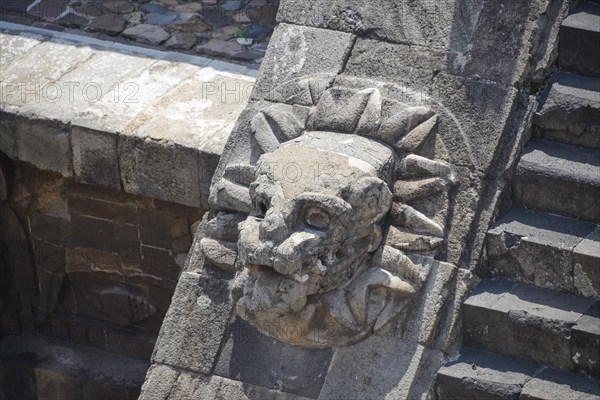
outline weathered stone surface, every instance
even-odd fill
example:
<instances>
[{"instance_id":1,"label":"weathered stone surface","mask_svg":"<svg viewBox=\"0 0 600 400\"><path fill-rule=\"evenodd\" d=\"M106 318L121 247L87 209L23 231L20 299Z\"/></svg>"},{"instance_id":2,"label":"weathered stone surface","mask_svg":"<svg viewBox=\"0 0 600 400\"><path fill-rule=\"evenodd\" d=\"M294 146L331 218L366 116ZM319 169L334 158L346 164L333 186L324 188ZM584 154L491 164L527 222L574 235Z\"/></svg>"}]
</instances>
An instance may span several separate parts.
<instances>
[{"instance_id":1,"label":"weathered stone surface","mask_svg":"<svg viewBox=\"0 0 600 400\"><path fill-rule=\"evenodd\" d=\"M66 398L75 398L79 396L135 399L143 382L145 372L148 367L148 361L137 360L107 353L99 350L66 342L59 341L39 335L26 335L17 337L4 338L0 351L2 355L3 364L2 373L4 382L9 376L8 370L19 368L29 370L32 376L32 386L33 392L44 393L48 396ZM6 395L11 398L10 384L3 388ZM14 385L14 389L21 389L20 385ZM17 398L21 398L21 394L15 394Z\"/></svg>"},{"instance_id":2,"label":"weathered stone surface","mask_svg":"<svg viewBox=\"0 0 600 400\"><path fill-rule=\"evenodd\" d=\"M210 30L211 28L199 15L191 13L193 14L186 14L182 15L180 19L169 26L172 29L178 30L182 32L195 33L204 32Z\"/></svg>"},{"instance_id":3,"label":"weathered stone surface","mask_svg":"<svg viewBox=\"0 0 600 400\"><path fill-rule=\"evenodd\" d=\"M352 346L336 349L329 372L322 389L319 399L359 399L408 398L412 394L413 396L422 395L415 384L418 380L421 369L429 367L437 371L442 362L442 357L436 359L428 357L429 353L435 352L415 343L401 340L396 338L381 336L372 336ZM434 364L429 366L424 365L425 361Z\"/></svg>"},{"instance_id":4,"label":"weathered stone surface","mask_svg":"<svg viewBox=\"0 0 600 400\"><path fill-rule=\"evenodd\" d=\"M165 26L177 21L180 17L179 13L167 12L162 13L151 13L147 15L146 23L150 25L157 26Z\"/></svg>"},{"instance_id":5,"label":"weathered stone surface","mask_svg":"<svg viewBox=\"0 0 600 400\"><path fill-rule=\"evenodd\" d=\"M316 399L326 376L333 352L331 349L315 350L295 347L263 335L248 323L239 319L230 326L213 374L252 384ZM296 327L288 326L290 335L294 335Z\"/></svg>"},{"instance_id":6,"label":"weathered stone surface","mask_svg":"<svg viewBox=\"0 0 600 400\"><path fill-rule=\"evenodd\" d=\"M38 35L21 35L15 34L13 35L0 35L0 45L3 50L0 55L0 61L3 66L7 66L16 58L26 53L30 49L38 45L43 37ZM3 90L7 90L7 88L3 88Z\"/></svg>"},{"instance_id":7,"label":"weathered stone surface","mask_svg":"<svg viewBox=\"0 0 600 400\"><path fill-rule=\"evenodd\" d=\"M27 10L28 13L38 18L52 21L53 20L60 15L65 11L69 2L68 0L40 0L42 1L31 3Z\"/></svg>"},{"instance_id":8,"label":"weathered stone surface","mask_svg":"<svg viewBox=\"0 0 600 400\"><path fill-rule=\"evenodd\" d=\"M384 0L366 3L354 0L286 1L281 3L277 19L281 22L338 30L393 43L405 43L418 48L434 48L444 51L444 62L457 71L472 76L476 75L505 84L522 81L532 64L536 69L539 62L548 63L547 54L552 52L552 39L556 37L557 30L551 30L554 24L558 25L558 19L566 5L543 1L530 3L526 8L514 5L506 7L494 2L484 1L473 2L449 0L433 3L392 2ZM530 52L513 43L532 43L534 59L529 60ZM552 38L547 38L539 33L552 31ZM485 61L489 59L497 61L491 65Z\"/></svg>"},{"instance_id":9,"label":"weathered stone surface","mask_svg":"<svg viewBox=\"0 0 600 400\"><path fill-rule=\"evenodd\" d=\"M573 251L583 238L595 229L595 224L550 214L531 212L521 209L513 209L492 227L487 234L486 247L491 275L504 279L531 284L540 287L576 293L580 292L575 287L575 267L573 259ZM580 285L586 284L585 276L580 276L581 281ZM588 268L584 268L591 273L590 277L593 281L593 272Z\"/></svg>"},{"instance_id":10,"label":"weathered stone surface","mask_svg":"<svg viewBox=\"0 0 600 400\"><path fill-rule=\"evenodd\" d=\"M480 346L488 350L546 364L558 368L565 369L570 362L570 343L571 327L595 301L570 295L518 284L511 285L503 281L484 281L465 302L463 311L464 325L464 342L468 345Z\"/></svg>"},{"instance_id":11,"label":"weathered stone surface","mask_svg":"<svg viewBox=\"0 0 600 400\"><path fill-rule=\"evenodd\" d=\"M258 99L264 98L269 99L277 86L286 81L299 77L317 73L324 73L335 74L341 72L354 40L354 35L325 30L284 24L280 24L272 36L269 48L263 62L252 97Z\"/></svg>"},{"instance_id":12,"label":"weathered stone surface","mask_svg":"<svg viewBox=\"0 0 600 400\"><path fill-rule=\"evenodd\" d=\"M562 72L557 72L549 80L546 88L538 100L540 105L534 116L535 127L540 130L543 137L568 144L579 145L596 149L600 149L600 130L598 126L600 122L600 100L597 95L600 90L600 79Z\"/></svg>"},{"instance_id":13,"label":"weathered stone surface","mask_svg":"<svg viewBox=\"0 0 600 400\"><path fill-rule=\"evenodd\" d=\"M96 184L117 189L120 189L119 162L117 154L117 137L109 133L94 130L76 126L72 126L71 131L71 143L73 154L73 162L74 174L76 181L91 184Z\"/></svg>"},{"instance_id":14,"label":"weathered stone surface","mask_svg":"<svg viewBox=\"0 0 600 400\"><path fill-rule=\"evenodd\" d=\"M90 22L88 19L81 16L77 14L72 11L68 11L68 12L64 14L59 18L55 20L55 23L66 26L71 27L82 27L86 25Z\"/></svg>"},{"instance_id":15,"label":"weathered stone surface","mask_svg":"<svg viewBox=\"0 0 600 400\"><path fill-rule=\"evenodd\" d=\"M195 207L201 206L199 182L197 175L199 168L197 151L182 146L171 142L165 142L149 138L141 138L122 136L118 144L119 160L123 187L126 192L138 194L149 197L161 199Z\"/></svg>"},{"instance_id":16,"label":"weathered stone surface","mask_svg":"<svg viewBox=\"0 0 600 400\"><path fill-rule=\"evenodd\" d=\"M600 303L596 303L589 309L583 315L572 328L571 341L571 359L574 369L578 371L600 380L600 353L597 351L600 346Z\"/></svg>"},{"instance_id":17,"label":"weathered stone surface","mask_svg":"<svg viewBox=\"0 0 600 400\"><path fill-rule=\"evenodd\" d=\"M231 313L233 306L229 298L228 282L192 273L184 272L181 276L170 308L165 318L153 357L153 361L207 374L211 373L220 346L221 340L227 328L227 321Z\"/></svg>"},{"instance_id":18,"label":"weathered stone surface","mask_svg":"<svg viewBox=\"0 0 600 400\"><path fill-rule=\"evenodd\" d=\"M600 268L597 267L600 265L600 228L597 227L594 232L591 233L580 242L574 249L574 282L575 290L580 294L589 297L600 297Z\"/></svg>"},{"instance_id":19,"label":"weathered stone surface","mask_svg":"<svg viewBox=\"0 0 600 400\"><path fill-rule=\"evenodd\" d=\"M17 159L16 134L16 119L14 115L7 113L3 111L0 111L0 150L7 156L12 159Z\"/></svg>"},{"instance_id":20,"label":"weathered stone surface","mask_svg":"<svg viewBox=\"0 0 600 400\"><path fill-rule=\"evenodd\" d=\"M530 380L524 386L519 400L579 400L592 400L600 397L600 388L597 381L590 379L571 373L550 369L545 369Z\"/></svg>"},{"instance_id":21,"label":"weathered stone surface","mask_svg":"<svg viewBox=\"0 0 600 400\"><path fill-rule=\"evenodd\" d=\"M88 27L92 30L104 33L111 35L116 35L122 32L126 29L127 25L127 20L121 16L116 14L103 14L92 21Z\"/></svg>"},{"instance_id":22,"label":"weathered stone surface","mask_svg":"<svg viewBox=\"0 0 600 400\"><path fill-rule=\"evenodd\" d=\"M149 22L144 24L136 25L129 28L124 31L123 35L139 41L153 45L158 45L167 40L171 35L158 25L151 25ZM164 24L172 22L170 21Z\"/></svg>"},{"instance_id":23,"label":"weathered stone surface","mask_svg":"<svg viewBox=\"0 0 600 400\"><path fill-rule=\"evenodd\" d=\"M210 41L197 47L196 50L198 53L216 56L228 57L232 57L236 54L243 51L243 47L236 42L216 39L211 39Z\"/></svg>"},{"instance_id":24,"label":"weathered stone surface","mask_svg":"<svg viewBox=\"0 0 600 400\"><path fill-rule=\"evenodd\" d=\"M514 198L518 204L534 209L592 221L600 221L600 159L597 151L583 148L540 140L535 140L527 148L517 166L514 186Z\"/></svg>"},{"instance_id":25,"label":"weathered stone surface","mask_svg":"<svg viewBox=\"0 0 600 400\"><path fill-rule=\"evenodd\" d=\"M538 368L536 364L468 347L463 347L459 358L455 361L451 361L441 368L436 378L435 389L436 394L439 399L517 400L521 399L520 394L524 385L529 381Z\"/></svg>"},{"instance_id":26,"label":"weathered stone surface","mask_svg":"<svg viewBox=\"0 0 600 400\"><path fill-rule=\"evenodd\" d=\"M17 156L19 160L30 162L41 169L58 172L67 177L73 176L73 166L68 127L58 123L42 120L28 120L25 118L18 118L15 125L16 131L16 144Z\"/></svg>"},{"instance_id":27,"label":"weathered stone surface","mask_svg":"<svg viewBox=\"0 0 600 400\"><path fill-rule=\"evenodd\" d=\"M307 398L258 386L251 385L247 383L215 376L208 377L180 370L164 365L154 365L148 372L147 379L142 389L141 400L163 398L189 398L223 400L307 400Z\"/></svg>"},{"instance_id":28,"label":"weathered stone surface","mask_svg":"<svg viewBox=\"0 0 600 400\"><path fill-rule=\"evenodd\" d=\"M585 75L600 77L600 6L594 2L588 1L578 5L562 23L560 31L559 50L559 61L561 69L581 73Z\"/></svg>"}]
</instances>

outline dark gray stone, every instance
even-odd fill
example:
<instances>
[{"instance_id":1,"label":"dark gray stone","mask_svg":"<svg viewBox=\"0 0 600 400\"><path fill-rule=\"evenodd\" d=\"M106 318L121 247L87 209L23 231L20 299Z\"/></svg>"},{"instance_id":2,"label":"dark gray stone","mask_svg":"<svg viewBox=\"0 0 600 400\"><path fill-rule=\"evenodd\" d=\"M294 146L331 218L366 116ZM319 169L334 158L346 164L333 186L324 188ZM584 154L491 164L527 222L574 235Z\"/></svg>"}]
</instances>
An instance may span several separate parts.
<instances>
[{"instance_id":1,"label":"dark gray stone","mask_svg":"<svg viewBox=\"0 0 600 400\"><path fill-rule=\"evenodd\" d=\"M119 15L113 14L105 14L96 18L92 21L88 27L92 30L104 33L111 35L116 35L124 31L127 26L127 23L126 19Z\"/></svg>"},{"instance_id":2,"label":"dark gray stone","mask_svg":"<svg viewBox=\"0 0 600 400\"><path fill-rule=\"evenodd\" d=\"M174 34L173 34L165 44L166 47L174 49L181 49L185 50L189 49L195 45L198 39L196 35L192 33L184 32L179 32Z\"/></svg>"},{"instance_id":3,"label":"dark gray stone","mask_svg":"<svg viewBox=\"0 0 600 400\"><path fill-rule=\"evenodd\" d=\"M538 100L540 105L534 116L534 124L542 136L548 139L574 145L579 145L596 149L600 149L600 95L600 79L570 73L558 72L551 77L546 88Z\"/></svg>"},{"instance_id":4,"label":"dark gray stone","mask_svg":"<svg viewBox=\"0 0 600 400\"><path fill-rule=\"evenodd\" d=\"M220 6L226 11L234 11L239 10L242 6L242 1L240 0L225 0L225 2Z\"/></svg>"},{"instance_id":5,"label":"dark gray stone","mask_svg":"<svg viewBox=\"0 0 600 400\"><path fill-rule=\"evenodd\" d=\"M137 25L127 28L123 33L123 35L139 41L143 43L147 43L153 45L158 45L162 43L169 38L170 34L161 27L157 25L153 25L144 23L144 24Z\"/></svg>"},{"instance_id":6,"label":"dark gray stone","mask_svg":"<svg viewBox=\"0 0 600 400\"><path fill-rule=\"evenodd\" d=\"M129 1L123 0L111 0L113 1L103 2L103 6L113 13L120 14L127 14L135 11L135 4Z\"/></svg>"},{"instance_id":7,"label":"dark gray stone","mask_svg":"<svg viewBox=\"0 0 600 400\"><path fill-rule=\"evenodd\" d=\"M273 28L268 26L257 24L250 24L244 28L243 33L243 37L247 38L251 38L258 41L262 40L268 36L273 32Z\"/></svg>"},{"instance_id":8,"label":"dark gray stone","mask_svg":"<svg viewBox=\"0 0 600 400\"><path fill-rule=\"evenodd\" d=\"M484 281L464 303L463 310L464 344L471 346L478 346L487 350L546 364L558 368L565 369L570 363L570 342L571 328L595 301L592 300L519 284L509 284L504 281L489 281Z\"/></svg>"},{"instance_id":9,"label":"dark gray stone","mask_svg":"<svg viewBox=\"0 0 600 400\"><path fill-rule=\"evenodd\" d=\"M146 12L147 13L167 13L171 11L166 7L160 4L156 3L148 3L141 6L142 10Z\"/></svg>"},{"instance_id":10,"label":"dark gray stone","mask_svg":"<svg viewBox=\"0 0 600 400\"><path fill-rule=\"evenodd\" d=\"M192 273L184 272L181 276L171 304L162 326L153 357L153 362L162 363L205 374L211 373L223 337L226 331L227 323L233 308L229 295L228 282Z\"/></svg>"},{"instance_id":11,"label":"dark gray stone","mask_svg":"<svg viewBox=\"0 0 600 400\"><path fill-rule=\"evenodd\" d=\"M600 303L596 303L578 320L576 325L572 328L571 347L571 359L576 370L600 380Z\"/></svg>"},{"instance_id":12,"label":"dark gray stone","mask_svg":"<svg viewBox=\"0 0 600 400\"><path fill-rule=\"evenodd\" d=\"M27 10L27 12L30 14L38 18L52 21L60 15L65 11L68 4L69 4L69 0L42 0Z\"/></svg>"},{"instance_id":13,"label":"dark gray stone","mask_svg":"<svg viewBox=\"0 0 600 400\"><path fill-rule=\"evenodd\" d=\"M117 189L121 188L118 163L116 136L112 134L91 129L75 126L71 126L71 143L73 155L73 164L75 180L79 182L103 186Z\"/></svg>"},{"instance_id":14,"label":"dark gray stone","mask_svg":"<svg viewBox=\"0 0 600 400\"><path fill-rule=\"evenodd\" d=\"M146 23L148 24L160 26L165 26L177 21L180 17L179 13L151 13L147 15Z\"/></svg>"},{"instance_id":15,"label":"dark gray stone","mask_svg":"<svg viewBox=\"0 0 600 400\"><path fill-rule=\"evenodd\" d=\"M575 218L593 221L600 221L600 159L598 151L540 140L535 140L530 143L517 166L514 187L514 198L518 204L536 210L555 213Z\"/></svg>"},{"instance_id":16,"label":"dark gray stone","mask_svg":"<svg viewBox=\"0 0 600 400\"><path fill-rule=\"evenodd\" d=\"M23 399L25 394L32 387L33 391L52 398L107 398L136 399L144 379L145 373L149 365L147 361L137 360L105 352L89 347L61 341L39 335L25 335L17 337L3 338L0 353L2 360L2 381L6 383L9 378L14 384L3 386L3 397ZM30 387L23 387L22 375L20 379L13 380L9 371L19 369L22 374L36 376L29 383Z\"/></svg>"},{"instance_id":17,"label":"dark gray stone","mask_svg":"<svg viewBox=\"0 0 600 400\"><path fill-rule=\"evenodd\" d=\"M573 254L574 248L589 234L596 228L595 224L550 214L530 212L519 208L514 208L487 232L486 245L490 272L493 276L546 288L565 291L576 294L580 292L575 289Z\"/></svg>"},{"instance_id":18,"label":"dark gray stone","mask_svg":"<svg viewBox=\"0 0 600 400\"><path fill-rule=\"evenodd\" d=\"M318 396L326 376L333 353L332 349L316 350L292 346L263 335L248 323L238 318L230 327L214 372L217 375L236 380L303 396L314 399Z\"/></svg>"},{"instance_id":19,"label":"dark gray stone","mask_svg":"<svg viewBox=\"0 0 600 400\"><path fill-rule=\"evenodd\" d=\"M206 7L201 10L200 14L204 20L214 28L219 28L230 24L234 21L229 13L224 12L220 8L214 7Z\"/></svg>"},{"instance_id":20,"label":"dark gray stone","mask_svg":"<svg viewBox=\"0 0 600 400\"><path fill-rule=\"evenodd\" d=\"M519 400L597 400L600 396L600 385L598 381L591 379L572 373L550 369L545 369L537 374L529 381L524 386Z\"/></svg>"},{"instance_id":21,"label":"dark gray stone","mask_svg":"<svg viewBox=\"0 0 600 400\"><path fill-rule=\"evenodd\" d=\"M560 29L559 50L559 61L561 69L581 73L585 75L600 76L600 5L591 1L587 1L580 4L574 8L571 14L563 22Z\"/></svg>"},{"instance_id":22,"label":"dark gray stone","mask_svg":"<svg viewBox=\"0 0 600 400\"><path fill-rule=\"evenodd\" d=\"M591 233L578 244L574 251L574 282L575 290L580 294L589 297L600 297L600 227L597 227L595 231Z\"/></svg>"},{"instance_id":23,"label":"dark gray stone","mask_svg":"<svg viewBox=\"0 0 600 400\"><path fill-rule=\"evenodd\" d=\"M90 22L88 19L81 16L77 14L72 11L70 11L55 20L55 23L61 25L69 27L82 27L86 25Z\"/></svg>"},{"instance_id":24,"label":"dark gray stone","mask_svg":"<svg viewBox=\"0 0 600 400\"><path fill-rule=\"evenodd\" d=\"M455 361L451 361L439 370L436 380L435 389L438 399L514 400L518 400L523 386L535 373L538 365L528 362L468 347L463 347L459 358Z\"/></svg>"},{"instance_id":25,"label":"dark gray stone","mask_svg":"<svg viewBox=\"0 0 600 400\"><path fill-rule=\"evenodd\" d=\"M441 364L441 357L429 357L430 353L441 354L441 352L429 350L419 344L390 337L373 335L354 345L337 348L328 374L319 399L381 399L385 398L402 399L411 398L410 394L416 395L420 390L414 383L427 362L431 362L434 369L438 369Z\"/></svg>"}]
</instances>

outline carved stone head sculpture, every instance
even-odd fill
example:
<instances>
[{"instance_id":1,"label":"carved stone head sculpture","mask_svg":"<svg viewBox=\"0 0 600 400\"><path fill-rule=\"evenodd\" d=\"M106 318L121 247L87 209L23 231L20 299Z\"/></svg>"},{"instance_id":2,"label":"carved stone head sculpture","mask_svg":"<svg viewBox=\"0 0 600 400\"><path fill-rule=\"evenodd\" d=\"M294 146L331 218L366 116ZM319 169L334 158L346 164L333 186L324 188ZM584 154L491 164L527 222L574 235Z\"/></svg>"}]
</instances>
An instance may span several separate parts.
<instances>
[{"instance_id":1,"label":"carved stone head sculpture","mask_svg":"<svg viewBox=\"0 0 600 400\"><path fill-rule=\"evenodd\" d=\"M248 191L249 216L238 225L237 258L236 263L237 313L264 333L296 345L318 348L352 343L381 328L392 318L405 311L425 281L428 271L416 265L401 251L402 247L387 245L390 223L411 228L417 246L433 247L443 239L444 229L420 212L394 199L394 185L398 185L398 175L422 174L445 190L453 178L447 164L408 154L428 137L435 124L435 115L424 107L402 108L403 116L394 115L395 120L382 121L382 98L377 89L357 91L327 91L322 95L316 107L295 109L275 106L258 114L252 121L255 138L265 152L258 159ZM220 182L213 194L224 200L235 194L226 182ZM396 228L395 240L402 236ZM282 135L287 140L274 140Z\"/></svg>"}]
</instances>

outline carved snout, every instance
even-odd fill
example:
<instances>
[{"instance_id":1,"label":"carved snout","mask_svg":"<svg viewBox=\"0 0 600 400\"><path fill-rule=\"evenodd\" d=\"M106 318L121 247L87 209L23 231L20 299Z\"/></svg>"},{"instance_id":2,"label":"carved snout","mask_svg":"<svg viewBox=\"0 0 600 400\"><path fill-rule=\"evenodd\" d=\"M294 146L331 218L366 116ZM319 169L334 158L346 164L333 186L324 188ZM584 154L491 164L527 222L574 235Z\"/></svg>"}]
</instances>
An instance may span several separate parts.
<instances>
[{"instance_id":1,"label":"carved snout","mask_svg":"<svg viewBox=\"0 0 600 400\"><path fill-rule=\"evenodd\" d=\"M301 271L304 259L310 255L310 250L316 243L317 237L315 234L308 232L295 232L286 240L278 246L276 248L274 252L273 268L279 273L285 275L290 275L298 273Z\"/></svg>"}]
</instances>

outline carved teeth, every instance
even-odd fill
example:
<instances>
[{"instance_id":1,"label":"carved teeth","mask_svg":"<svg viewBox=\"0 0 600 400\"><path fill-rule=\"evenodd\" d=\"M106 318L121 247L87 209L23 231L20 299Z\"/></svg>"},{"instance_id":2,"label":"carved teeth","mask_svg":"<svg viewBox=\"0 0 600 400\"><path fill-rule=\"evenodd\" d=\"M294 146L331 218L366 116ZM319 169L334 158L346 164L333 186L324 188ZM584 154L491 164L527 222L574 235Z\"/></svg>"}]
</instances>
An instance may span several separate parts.
<instances>
[{"instance_id":1,"label":"carved teeth","mask_svg":"<svg viewBox=\"0 0 600 400\"><path fill-rule=\"evenodd\" d=\"M306 274L301 276L297 274L293 274L293 278L298 282L302 283L305 282L309 279L309 275Z\"/></svg>"}]
</instances>

